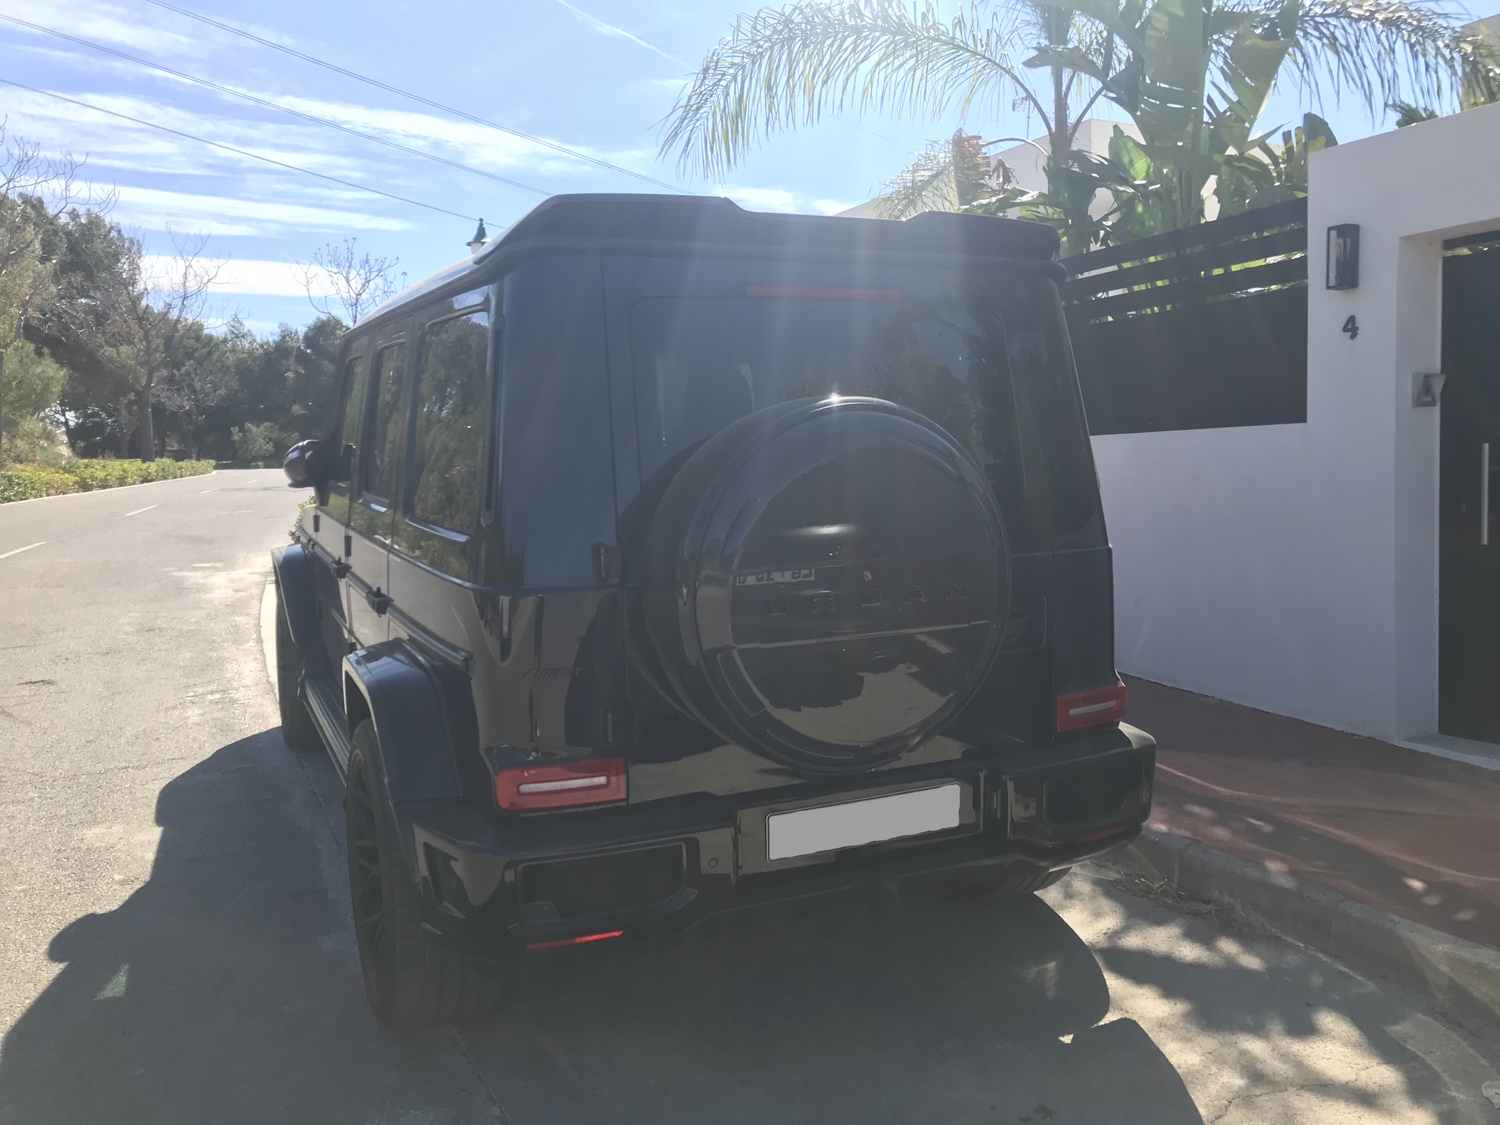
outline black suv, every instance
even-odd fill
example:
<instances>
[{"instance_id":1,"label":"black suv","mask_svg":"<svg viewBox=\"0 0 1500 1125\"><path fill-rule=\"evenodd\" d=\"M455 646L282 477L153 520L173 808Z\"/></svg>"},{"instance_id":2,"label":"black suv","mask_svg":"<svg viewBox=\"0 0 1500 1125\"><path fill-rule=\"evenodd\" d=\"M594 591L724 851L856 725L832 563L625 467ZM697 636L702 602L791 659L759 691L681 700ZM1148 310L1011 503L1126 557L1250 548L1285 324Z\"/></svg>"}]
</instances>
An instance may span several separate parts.
<instances>
[{"instance_id":1,"label":"black suv","mask_svg":"<svg viewBox=\"0 0 1500 1125\"><path fill-rule=\"evenodd\" d=\"M1111 561L1087 431L1059 302L1056 234L1036 224L931 212L903 222L747 213L725 199L580 194L549 199L470 259L417 285L358 324L342 341L340 406L325 441L301 443L286 458L292 484L317 488L292 545L275 552L282 729L295 748L326 746L345 775L351 896L368 999L386 1019L445 1018L486 1004L509 961L677 931L718 909L921 874L1014 896L1048 885L1079 860L1131 840L1149 813L1155 743L1121 721L1126 696L1113 664Z\"/></svg>"}]
</instances>

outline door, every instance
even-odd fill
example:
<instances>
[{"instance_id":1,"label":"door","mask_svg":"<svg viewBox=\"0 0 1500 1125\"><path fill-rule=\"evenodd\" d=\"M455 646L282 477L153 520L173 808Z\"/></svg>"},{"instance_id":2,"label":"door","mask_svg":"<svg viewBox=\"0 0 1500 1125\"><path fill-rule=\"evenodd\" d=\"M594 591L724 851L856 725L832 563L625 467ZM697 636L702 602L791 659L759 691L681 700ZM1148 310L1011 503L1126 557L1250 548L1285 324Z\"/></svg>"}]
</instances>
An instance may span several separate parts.
<instances>
[{"instance_id":1,"label":"door","mask_svg":"<svg viewBox=\"0 0 1500 1125\"><path fill-rule=\"evenodd\" d=\"M407 347L404 333L398 329L378 335L370 369L365 437L356 474L358 484L350 506L349 535L348 618L356 645L365 648L387 639L388 567L395 512L398 502L406 432Z\"/></svg>"},{"instance_id":2,"label":"door","mask_svg":"<svg viewBox=\"0 0 1500 1125\"><path fill-rule=\"evenodd\" d=\"M1442 368L1447 378L1441 397L1439 697L1439 729L1444 734L1500 744L1500 521L1496 520L1500 462L1500 231L1484 242L1464 239L1465 246L1451 246L1444 262Z\"/></svg>"}]
</instances>

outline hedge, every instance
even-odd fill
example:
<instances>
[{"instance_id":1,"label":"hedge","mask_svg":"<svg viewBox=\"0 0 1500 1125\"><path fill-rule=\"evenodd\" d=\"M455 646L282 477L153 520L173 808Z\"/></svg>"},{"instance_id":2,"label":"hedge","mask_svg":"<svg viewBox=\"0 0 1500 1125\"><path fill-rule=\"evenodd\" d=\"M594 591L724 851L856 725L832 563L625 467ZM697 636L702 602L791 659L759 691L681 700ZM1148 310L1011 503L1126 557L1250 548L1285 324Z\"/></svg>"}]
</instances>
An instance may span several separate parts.
<instances>
[{"instance_id":1,"label":"hedge","mask_svg":"<svg viewBox=\"0 0 1500 1125\"><path fill-rule=\"evenodd\" d=\"M151 462L135 460L79 460L57 468L29 466L0 470L0 503L206 474L214 469L213 461L177 461L162 459Z\"/></svg>"}]
</instances>

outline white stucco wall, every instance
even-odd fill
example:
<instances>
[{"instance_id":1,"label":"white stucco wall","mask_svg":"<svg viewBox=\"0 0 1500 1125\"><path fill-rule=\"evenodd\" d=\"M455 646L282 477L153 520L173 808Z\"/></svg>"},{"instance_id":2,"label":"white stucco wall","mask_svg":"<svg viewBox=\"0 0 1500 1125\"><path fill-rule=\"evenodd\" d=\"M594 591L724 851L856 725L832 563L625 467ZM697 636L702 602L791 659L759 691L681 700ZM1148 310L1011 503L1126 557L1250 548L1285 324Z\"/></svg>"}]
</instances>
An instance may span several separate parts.
<instances>
[{"instance_id":1,"label":"white stucco wall","mask_svg":"<svg viewBox=\"0 0 1500 1125\"><path fill-rule=\"evenodd\" d=\"M1500 104L1346 144L1312 156L1309 192L1309 421L1304 425L1098 437L1094 445L1115 560L1118 664L1141 676L1339 728L1389 738L1408 738L1437 730L1437 519L1439 410L1411 407L1411 373L1440 370L1441 242L1455 235L1500 228ZM1326 227L1342 223L1360 224L1360 287L1343 293L1324 289ZM1339 330L1351 313L1361 328L1353 341Z\"/></svg>"}]
</instances>

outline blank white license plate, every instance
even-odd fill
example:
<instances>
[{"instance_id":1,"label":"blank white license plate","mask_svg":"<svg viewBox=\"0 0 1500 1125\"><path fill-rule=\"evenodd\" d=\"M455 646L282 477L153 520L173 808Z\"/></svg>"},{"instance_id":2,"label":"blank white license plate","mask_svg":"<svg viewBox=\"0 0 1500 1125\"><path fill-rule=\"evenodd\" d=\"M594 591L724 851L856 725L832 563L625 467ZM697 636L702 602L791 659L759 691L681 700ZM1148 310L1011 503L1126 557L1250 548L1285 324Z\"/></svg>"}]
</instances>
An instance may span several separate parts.
<instances>
[{"instance_id":1,"label":"blank white license plate","mask_svg":"<svg viewBox=\"0 0 1500 1125\"><path fill-rule=\"evenodd\" d=\"M771 861L815 854L956 828L961 824L962 785L951 783L925 789L838 804L770 814L767 819L767 858Z\"/></svg>"}]
</instances>

